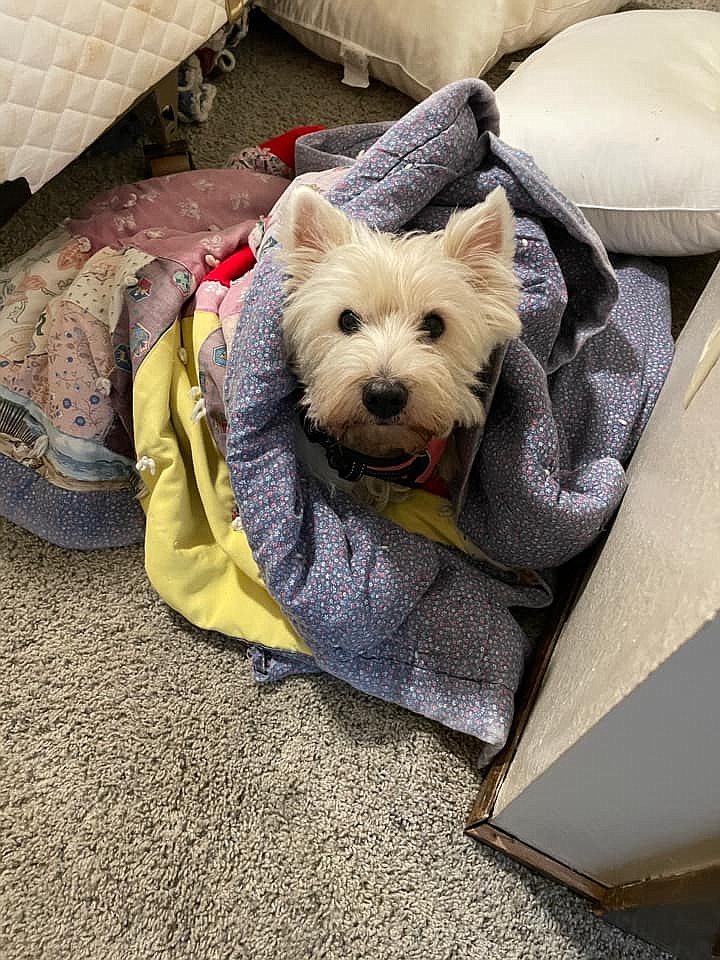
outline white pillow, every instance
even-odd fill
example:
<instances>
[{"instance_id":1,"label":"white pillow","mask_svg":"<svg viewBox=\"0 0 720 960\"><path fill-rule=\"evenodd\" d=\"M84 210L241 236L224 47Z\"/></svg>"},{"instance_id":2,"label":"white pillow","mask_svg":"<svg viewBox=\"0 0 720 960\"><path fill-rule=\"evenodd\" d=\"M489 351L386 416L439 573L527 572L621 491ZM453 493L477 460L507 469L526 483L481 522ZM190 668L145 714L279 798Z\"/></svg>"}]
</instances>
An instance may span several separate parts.
<instances>
[{"instance_id":1,"label":"white pillow","mask_svg":"<svg viewBox=\"0 0 720 960\"><path fill-rule=\"evenodd\" d=\"M257 6L307 47L325 59L345 64L345 81L355 86L367 86L369 74L419 100L451 81L481 75L503 55L544 40L582 19L617 10L624 0L493 0L489 3L473 0L303 0L258 0Z\"/></svg>"},{"instance_id":2,"label":"white pillow","mask_svg":"<svg viewBox=\"0 0 720 960\"><path fill-rule=\"evenodd\" d=\"M720 249L720 13L696 10L645 10L602 17L571 27L525 61L497 90L502 140L531 154L556 186L581 208L610 251L651 255L699 254Z\"/></svg>"}]
</instances>

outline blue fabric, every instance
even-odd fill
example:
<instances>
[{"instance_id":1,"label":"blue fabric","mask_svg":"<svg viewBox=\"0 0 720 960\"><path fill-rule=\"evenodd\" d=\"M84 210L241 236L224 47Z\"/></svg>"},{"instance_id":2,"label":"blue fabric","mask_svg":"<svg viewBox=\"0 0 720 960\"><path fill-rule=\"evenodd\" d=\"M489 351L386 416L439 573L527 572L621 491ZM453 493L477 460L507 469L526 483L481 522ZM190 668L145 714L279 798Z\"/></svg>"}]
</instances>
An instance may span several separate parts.
<instances>
[{"instance_id":1,"label":"blue fabric","mask_svg":"<svg viewBox=\"0 0 720 960\"><path fill-rule=\"evenodd\" d=\"M0 515L49 542L65 548L88 550L124 546L143 542L146 518L131 488L112 490L68 490L51 483L27 466L0 454Z\"/></svg>"},{"instance_id":2,"label":"blue fabric","mask_svg":"<svg viewBox=\"0 0 720 960\"><path fill-rule=\"evenodd\" d=\"M554 189L528 156L501 143L493 94L482 81L468 80L448 85L394 124L351 127L311 134L298 142L298 172L354 163L329 199L350 215L383 230L440 229L456 206L472 206L500 184L506 189L517 218L516 270L522 282L523 337L509 346L499 375L483 437L468 434L459 439L466 474L456 504L459 527L486 553L513 568L554 568L589 546L613 516L625 489L624 468L665 378L673 354L666 274L648 261L626 258L612 265L600 241L579 211ZM228 465L243 525L266 585L314 654L309 662L262 650L255 653L256 676L267 680L319 668L361 689L479 737L494 751L505 742L529 645L508 607L547 605L552 595L545 581L502 574L460 553L409 533L308 476L294 454L292 393L297 386L285 366L281 339L282 274L272 253L259 263L230 355L225 385L228 416Z\"/></svg>"}]
</instances>

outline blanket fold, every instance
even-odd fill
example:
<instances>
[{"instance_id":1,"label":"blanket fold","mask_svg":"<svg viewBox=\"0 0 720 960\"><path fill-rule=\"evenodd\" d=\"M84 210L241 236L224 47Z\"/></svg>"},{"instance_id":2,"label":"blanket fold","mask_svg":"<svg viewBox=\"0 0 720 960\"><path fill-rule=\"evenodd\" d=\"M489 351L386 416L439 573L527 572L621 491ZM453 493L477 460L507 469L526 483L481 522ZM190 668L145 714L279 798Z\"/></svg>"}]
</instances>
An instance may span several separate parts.
<instances>
[{"instance_id":1,"label":"blanket fold","mask_svg":"<svg viewBox=\"0 0 720 960\"><path fill-rule=\"evenodd\" d=\"M626 486L623 464L648 416L672 355L663 271L647 263L627 262L629 298L618 303L618 276L598 238L576 208L560 195L526 156L498 141L493 94L480 80L451 84L390 126L322 131L299 140L295 164L343 171L327 197L348 214L382 230L441 229L454 207L476 204L499 184L506 189L517 218L517 270L522 283L523 336L506 351L481 444L469 441L464 445L477 453L467 467L464 501L458 506L458 526L467 543L511 568L554 568L590 545L609 521ZM296 384L285 366L281 333L283 275L268 243L256 269L232 345L225 385L228 420L227 459L243 526L267 588L313 653L315 665L367 692L399 703L481 738L493 751L505 742L514 698L528 644L507 607L549 603L551 592L540 578L510 582L472 555L417 536L327 488L307 474L295 456L293 394ZM295 672L296 665L276 654L256 657L257 670L265 679Z\"/></svg>"}]
</instances>

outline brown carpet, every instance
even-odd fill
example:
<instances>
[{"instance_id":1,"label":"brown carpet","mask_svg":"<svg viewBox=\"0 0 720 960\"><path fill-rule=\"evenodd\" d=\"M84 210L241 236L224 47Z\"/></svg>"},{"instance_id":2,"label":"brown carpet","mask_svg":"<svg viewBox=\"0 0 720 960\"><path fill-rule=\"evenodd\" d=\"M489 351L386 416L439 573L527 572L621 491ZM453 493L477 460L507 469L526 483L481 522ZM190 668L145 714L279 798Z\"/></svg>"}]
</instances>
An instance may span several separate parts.
<instances>
[{"instance_id":1,"label":"brown carpet","mask_svg":"<svg viewBox=\"0 0 720 960\"><path fill-rule=\"evenodd\" d=\"M573 895L463 837L462 825L478 784L468 741L401 710L367 698L328 678L295 680L269 689L251 684L241 644L191 628L159 601L144 576L141 547L81 555L49 546L7 523L0 523L0 957L7 960L147 960L151 958L381 960L650 960L660 953L602 924ZM340 86L338 67L317 60L260 18L238 53L238 70L222 80L210 122L189 132L197 164L217 165L238 145L252 143L299 123L335 124L398 117L411 105L404 97L377 84L365 92ZM6 261L102 187L142 176L141 154L133 149L115 157L80 158L37 195L2 232L0 261ZM708 263L677 261L672 267L678 308L687 311L709 269Z\"/></svg>"}]
</instances>

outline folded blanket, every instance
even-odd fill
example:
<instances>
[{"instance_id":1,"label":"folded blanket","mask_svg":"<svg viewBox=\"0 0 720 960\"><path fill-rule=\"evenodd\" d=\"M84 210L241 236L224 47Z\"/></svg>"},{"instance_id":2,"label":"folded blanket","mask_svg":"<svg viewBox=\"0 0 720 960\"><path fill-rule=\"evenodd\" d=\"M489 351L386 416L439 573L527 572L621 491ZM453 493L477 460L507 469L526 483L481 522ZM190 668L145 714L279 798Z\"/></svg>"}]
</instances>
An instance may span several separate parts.
<instances>
[{"instance_id":1,"label":"folded blanket","mask_svg":"<svg viewBox=\"0 0 720 960\"><path fill-rule=\"evenodd\" d=\"M142 541L144 534L143 510L135 497L144 488L136 469L133 416L133 380L159 335L175 323L179 311L215 261L236 250L289 184L287 180L245 170L209 170L168 176L107 190L32 249L0 271L0 513L50 541L69 547L96 548ZM130 313L148 300L150 322L130 325ZM154 271L168 281L154 285Z\"/></svg>"},{"instance_id":2,"label":"folded blanket","mask_svg":"<svg viewBox=\"0 0 720 960\"><path fill-rule=\"evenodd\" d=\"M295 456L294 380L285 367L280 329L284 279L273 252L288 180L245 170L195 171L110 190L28 255L0 273L0 513L57 543L87 548L133 542L145 535L147 573L163 598L195 623L251 642L255 678L266 681L301 672L327 671L362 689L478 737L489 755L505 742L529 643L509 610L550 603L549 572L590 545L611 518L624 492L626 462L649 415L672 356L665 273L647 260L619 259L611 264L599 240L576 209L554 190L530 159L500 142L493 94L480 80L447 86L398 122L312 132L297 143L297 170L349 214L383 230L440 229L454 208L474 204L502 184L516 212L523 334L485 374L490 406L485 431L458 435L463 474L452 504L421 490L377 515L311 477ZM248 241L259 262L247 275L233 279L231 266L251 264ZM483 553L509 569L484 562Z\"/></svg>"},{"instance_id":3,"label":"folded blanket","mask_svg":"<svg viewBox=\"0 0 720 960\"><path fill-rule=\"evenodd\" d=\"M348 214L382 230L440 229L456 207L476 204L498 185L504 186L517 217L516 269L522 283L522 338L508 346L484 432L461 437L464 478L454 502L459 529L471 544L511 568L554 568L589 546L612 517L625 489L624 467L662 385L672 354L666 280L662 270L646 261L622 260L613 268L601 243L577 209L559 194L528 157L498 140L498 118L491 90L480 81L466 80L447 86L394 124L315 132L297 143L297 171L348 168L328 197ZM297 461L294 448L293 378L285 367L280 328L284 278L269 244L256 270L230 353L226 378L227 462L243 525L265 584L312 653L312 662L257 649L253 660L257 677L272 679L310 668L328 671L367 692L398 703L479 737L493 750L505 743L528 643L507 608L548 603L551 592L542 581L504 574L463 552L413 534L318 483Z\"/></svg>"}]
</instances>

